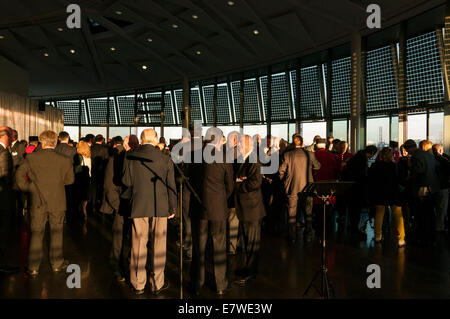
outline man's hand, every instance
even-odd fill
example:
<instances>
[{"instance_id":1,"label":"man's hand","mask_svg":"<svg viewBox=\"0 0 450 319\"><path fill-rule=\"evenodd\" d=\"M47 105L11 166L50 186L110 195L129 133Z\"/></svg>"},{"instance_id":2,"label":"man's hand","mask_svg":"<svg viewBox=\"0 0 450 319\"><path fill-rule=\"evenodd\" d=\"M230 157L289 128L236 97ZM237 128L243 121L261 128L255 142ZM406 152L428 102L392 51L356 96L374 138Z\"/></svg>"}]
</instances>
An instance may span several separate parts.
<instances>
[{"instance_id":1,"label":"man's hand","mask_svg":"<svg viewBox=\"0 0 450 319\"><path fill-rule=\"evenodd\" d=\"M169 219L171 219L175 217L175 213L173 213L169 215L168 218Z\"/></svg>"}]
</instances>

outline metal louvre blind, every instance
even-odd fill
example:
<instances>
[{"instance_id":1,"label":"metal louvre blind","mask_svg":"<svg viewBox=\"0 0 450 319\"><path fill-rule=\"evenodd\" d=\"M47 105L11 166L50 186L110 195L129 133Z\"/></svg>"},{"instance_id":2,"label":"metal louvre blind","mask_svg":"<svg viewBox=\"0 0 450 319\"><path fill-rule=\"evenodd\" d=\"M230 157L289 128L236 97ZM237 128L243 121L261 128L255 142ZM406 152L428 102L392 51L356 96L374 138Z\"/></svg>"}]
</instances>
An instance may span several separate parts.
<instances>
[{"instance_id":1,"label":"metal louvre blind","mask_svg":"<svg viewBox=\"0 0 450 319\"><path fill-rule=\"evenodd\" d=\"M258 96L256 78L244 80L244 106L243 108L244 112L243 116L244 122L259 122L261 121L260 117ZM235 107L236 113L236 118L237 123L240 115L239 111L240 99L240 83L240 81L232 82L232 87L233 99Z\"/></svg>"},{"instance_id":2,"label":"metal louvre blind","mask_svg":"<svg viewBox=\"0 0 450 319\"><path fill-rule=\"evenodd\" d=\"M175 99L176 107L176 111L178 115L179 123L182 123L182 113L183 107L182 94L182 90L180 89L173 91Z\"/></svg>"},{"instance_id":3,"label":"metal louvre blind","mask_svg":"<svg viewBox=\"0 0 450 319\"><path fill-rule=\"evenodd\" d=\"M226 83L222 83L217 85L217 123L223 124L227 124L231 123L230 107L228 101L228 89ZM214 96L214 85L202 86L203 91L203 95L206 112L206 123L213 123L214 117L214 104L213 100Z\"/></svg>"},{"instance_id":4,"label":"metal louvre blind","mask_svg":"<svg viewBox=\"0 0 450 319\"><path fill-rule=\"evenodd\" d=\"M118 109L119 113L120 123L126 125L133 125L134 123L134 107L135 99L134 95L129 95L127 96L117 96Z\"/></svg>"},{"instance_id":5,"label":"metal louvre blind","mask_svg":"<svg viewBox=\"0 0 450 319\"><path fill-rule=\"evenodd\" d=\"M56 103L58 108L62 109L64 114L64 124L67 125L78 125L79 100L76 100L72 101L57 101ZM86 119L85 104L84 100L81 101L82 105L81 124L87 124Z\"/></svg>"},{"instance_id":6,"label":"metal louvre blind","mask_svg":"<svg viewBox=\"0 0 450 319\"><path fill-rule=\"evenodd\" d=\"M398 109L398 105L397 90L395 80L394 69L392 59L391 49L389 45L385 47L367 52L366 82L367 102L366 106L367 112Z\"/></svg>"},{"instance_id":7,"label":"metal louvre blind","mask_svg":"<svg viewBox=\"0 0 450 319\"><path fill-rule=\"evenodd\" d=\"M202 121L202 123L206 123L206 119L204 122L203 119L201 108L200 97L200 92L199 87L194 87L196 88L191 88L190 95L190 112L191 120L194 121Z\"/></svg>"},{"instance_id":8,"label":"metal louvre blind","mask_svg":"<svg viewBox=\"0 0 450 319\"><path fill-rule=\"evenodd\" d=\"M107 98L96 98L87 100L91 122L91 124L96 125L100 125L107 124ZM109 121L110 124L117 124L117 121L114 106L114 98L110 96L109 101L109 108L110 112Z\"/></svg>"},{"instance_id":9,"label":"metal louvre blind","mask_svg":"<svg viewBox=\"0 0 450 319\"><path fill-rule=\"evenodd\" d=\"M332 61L332 74L331 85L332 95L331 110L333 116L346 116L350 114L351 94L351 60L350 56L345 58ZM326 65L325 63L325 69L327 73Z\"/></svg>"},{"instance_id":10,"label":"metal louvre blind","mask_svg":"<svg viewBox=\"0 0 450 319\"><path fill-rule=\"evenodd\" d=\"M310 67L301 69L301 80L300 84L301 94L300 119L305 120L323 118L322 109L322 105L320 87L320 82L319 82L317 66Z\"/></svg>"},{"instance_id":11,"label":"metal louvre blind","mask_svg":"<svg viewBox=\"0 0 450 319\"><path fill-rule=\"evenodd\" d=\"M407 90L406 94L408 107L413 107L422 102L433 103L438 103L444 101L444 89L441 64L439 54L436 33L433 31L407 40L407 57L406 61L407 83Z\"/></svg>"},{"instance_id":12,"label":"metal louvre blind","mask_svg":"<svg viewBox=\"0 0 450 319\"><path fill-rule=\"evenodd\" d=\"M290 111L289 96L285 73L272 74L272 97L271 101L272 113L271 121L282 121L290 119ZM266 120L267 120L267 108L266 104L267 98L267 76L262 76L264 77L260 77L260 82L262 94L263 103L263 107Z\"/></svg>"},{"instance_id":13,"label":"metal louvre blind","mask_svg":"<svg viewBox=\"0 0 450 319\"><path fill-rule=\"evenodd\" d=\"M165 106L164 110L165 114L165 124L175 124L174 114L172 105L171 92L172 91L166 91L164 96L165 102Z\"/></svg>"}]
</instances>

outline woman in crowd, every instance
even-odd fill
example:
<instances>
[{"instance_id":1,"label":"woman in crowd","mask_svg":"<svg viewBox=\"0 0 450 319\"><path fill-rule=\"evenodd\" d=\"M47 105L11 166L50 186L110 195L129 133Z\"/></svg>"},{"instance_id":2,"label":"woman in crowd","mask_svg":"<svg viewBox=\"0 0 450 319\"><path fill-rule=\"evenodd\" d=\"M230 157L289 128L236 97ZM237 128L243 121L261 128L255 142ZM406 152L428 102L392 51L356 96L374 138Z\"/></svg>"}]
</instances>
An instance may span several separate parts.
<instances>
[{"instance_id":1,"label":"woman in crowd","mask_svg":"<svg viewBox=\"0 0 450 319\"><path fill-rule=\"evenodd\" d=\"M400 193L399 174L395 163L393 160L393 149L386 147L380 151L380 160L371 165L368 174L371 202L376 206L375 217L375 242L379 244L382 240L382 230L383 222L386 206L391 206L397 235L397 242L399 247L405 246L405 237L404 224L402 212L402 203Z\"/></svg>"},{"instance_id":2,"label":"woman in crowd","mask_svg":"<svg viewBox=\"0 0 450 319\"><path fill-rule=\"evenodd\" d=\"M87 217L87 206L89 198L91 183L91 153L90 148L88 143L84 141L80 141L77 145L77 152L78 156L75 157L74 170L75 168L75 184L76 194L81 206L81 211L85 220Z\"/></svg>"}]
</instances>

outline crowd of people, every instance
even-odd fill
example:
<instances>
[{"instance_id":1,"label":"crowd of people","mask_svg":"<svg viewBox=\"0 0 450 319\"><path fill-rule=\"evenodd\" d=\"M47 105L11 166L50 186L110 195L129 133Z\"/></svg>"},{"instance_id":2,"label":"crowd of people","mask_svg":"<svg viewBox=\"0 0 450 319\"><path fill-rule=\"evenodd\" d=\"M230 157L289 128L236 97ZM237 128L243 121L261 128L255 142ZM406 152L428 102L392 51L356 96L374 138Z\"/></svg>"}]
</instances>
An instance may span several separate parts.
<instances>
[{"instance_id":1,"label":"crowd of people","mask_svg":"<svg viewBox=\"0 0 450 319\"><path fill-rule=\"evenodd\" d=\"M372 144L352 155L346 141L315 136L312 145L305 146L301 134L294 134L290 145L281 138L253 136L233 132L220 139L222 132L216 128L204 138L201 131L191 128L190 136L167 144L153 129L145 129L140 136L115 137L106 142L102 135L87 135L76 144L66 132L43 131L39 137L30 137L29 143L18 140L17 131L3 125L0 129L0 272L13 272L17 270L10 262L8 247L11 225L16 215L29 214L31 235L26 273L33 277L39 275L46 223L50 225L50 261L53 272L64 271L69 264L63 253L63 231L65 221L72 218L86 221L89 215L107 214L112 216L112 236L111 265L116 280L123 283L128 278L136 294L142 294L148 282L154 294L159 294L170 286L164 276L166 256L168 219L183 220L183 240L176 243L183 248L185 260L190 263L190 290L198 295L205 284L207 257L211 254L216 292L221 295L228 290L227 256L242 253L244 262L236 272L237 284L246 285L258 275L261 229L287 238L288 242L295 243L303 233L306 243L314 240L315 234L320 234L320 212L323 203L320 199L302 192L309 183L321 181L341 181L352 182L350 190L329 199L327 209L336 213L338 226L356 240L367 240L367 223L360 219L365 210L373 222L375 244L380 245L389 239L384 220L387 211L392 214L396 244L400 249L407 244L433 245L439 236L448 231L448 204L450 181L450 157L443 153L443 146L424 140L418 144L409 139L399 148L396 142L380 149ZM177 164L172 161L171 150L176 143L182 143L184 162ZM278 170L270 174L262 174L261 169L276 158L280 164ZM214 155L214 161L206 161L203 157L205 150ZM178 199L182 182L182 204Z\"/></svg>"}]
</instances>

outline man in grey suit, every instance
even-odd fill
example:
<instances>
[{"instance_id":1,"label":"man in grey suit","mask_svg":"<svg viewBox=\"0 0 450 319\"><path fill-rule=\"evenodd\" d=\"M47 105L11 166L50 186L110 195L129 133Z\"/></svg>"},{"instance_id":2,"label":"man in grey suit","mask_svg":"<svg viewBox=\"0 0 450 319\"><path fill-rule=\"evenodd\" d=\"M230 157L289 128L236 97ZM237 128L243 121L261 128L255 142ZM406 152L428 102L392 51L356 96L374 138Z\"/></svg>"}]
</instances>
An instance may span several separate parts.
<instances>
[{"instance_id":1,"label":"man in grey suit","mask_svg":"<svg viewBox=\"0 0 450 319\"><path fill-rule=\"evenodd\" d=\"M66 207L66 199L65 186L74 183L74 175L72 161L68 158L55 152L55 148L57 143L57 136L55 132L51 131L45 131L40 134L39 139L42 146L41 151L28 154L24 162L18 169L16 173L16 181L18 186L21 191L30 193L31 203L30 213L31 221L31 238L28 259L28 274L36 277L39 273L39 267L41 262L43 249L43 240L47 219L49 220L51 233L50 238L50 261L53 272L63 272L68 265L68 261L63 258L63 224Z\"/></svg>"},{"instance_id":2,"label":"man in grey suit","mask_svg":"<svg viewBox=\"0 0 450 319\"><path fill-rule=\"evenodd\" d=\"M168 284L164 279L164 273L166 258L167 219L173 217L177 207L177 198L173 164L170 158L157 149L158 140L157 133L152 129L145 129L141 135L141 148L126 155L124 163L124 171L122 181L125 186L131 188L131 216L133 220L132 227L132 245L130 271L130 281L135 290L135 294L143 294L147 279L146 265L147 261L147 246L150 235L152 240L150 246L151 262L151 276L150 281L153 293L157 294L168 288Z\"/></svg>"},{"instance_id":3,"label":"man in grey suit","mask_svg":"<svg viewBox=\"0 0 450 319\"><path fill-rule=\"evenodd\" d=\"M293 140L295 147L284 154L284 159L279 169L280 180L284 181L285 192L288 198L288 211L289 215L288 224L288 239L294 243L296 240L297 209L299 197L305 186L309 183L313 182L313 174L312 170L318 170L321 168L321 164L316 158L313 152L309 152L302 148L303 144L303 139L299 134L295 134ZM305 235L308 242L312 239L312 197L302 198L305 204L306 220L306 230Z\"/></svg>"}]
</instances>

